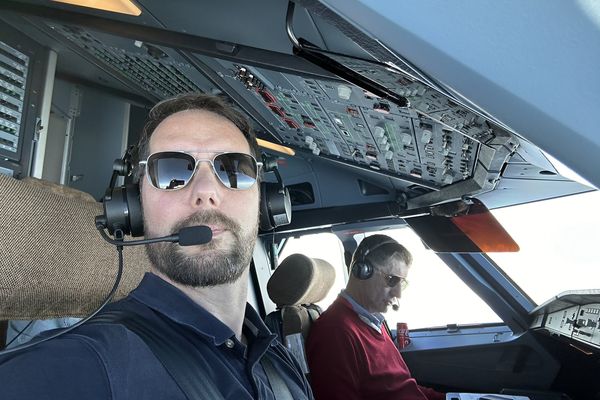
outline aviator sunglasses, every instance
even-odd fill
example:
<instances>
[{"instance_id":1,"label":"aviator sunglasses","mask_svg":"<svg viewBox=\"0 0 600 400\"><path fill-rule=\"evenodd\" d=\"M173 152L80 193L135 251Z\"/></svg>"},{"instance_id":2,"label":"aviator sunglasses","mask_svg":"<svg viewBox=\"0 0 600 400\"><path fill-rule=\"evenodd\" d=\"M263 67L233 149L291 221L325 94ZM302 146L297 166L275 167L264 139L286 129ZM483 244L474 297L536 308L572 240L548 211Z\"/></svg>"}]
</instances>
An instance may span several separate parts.
<instances>
[{"instance_id":1,"label":"aviator sunglasses","mask_svg":"<svg viewBox=\"0 0 600 400\"><path fill-rule=\"evenodd\" d=\"M403 277L395 275L390 274L386 274L380 271L378 271L383 277L385 282L388 287L392 288L399 284L400 284L400 286L401 290L405 290L408 285L408 281Z\"/></svg>"},{"instance_id":2,"label":"aviator sunglasses","mask_svg":"<svg viewBox=\"0 0 600 400\"><path fill-rule=\"evenodd\" d=\"M180 151L153 152L145 161L139 161L139 166L144 166L149 181L153 187L162 190L177 190L185 188L193 178L200 162L205 161L210 163L214 173L222 184L229 189L238 190L245 190L250 188L256 183L259 169L262 164L249 154L233 152L219 152L210 159L197 159L191 154Z\"/></svg>"}]
</instances>

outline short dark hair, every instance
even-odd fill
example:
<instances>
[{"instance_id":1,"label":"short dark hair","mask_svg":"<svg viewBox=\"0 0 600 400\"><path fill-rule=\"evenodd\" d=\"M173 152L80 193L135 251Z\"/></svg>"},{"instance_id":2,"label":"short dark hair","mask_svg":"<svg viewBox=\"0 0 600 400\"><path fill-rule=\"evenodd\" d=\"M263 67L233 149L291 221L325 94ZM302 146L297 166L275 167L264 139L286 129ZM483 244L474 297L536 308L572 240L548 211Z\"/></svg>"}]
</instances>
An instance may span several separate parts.
<instances>
[{"instance_id":1,"label":"short dark hair","mask_svg":"<svg viewBox=\"0 0 600 400\"><path fill-rule=\"evenodd\" d=\"M394 257L398 257L409 267L412 263L412 256L408 249L389 236L381 234L377 234L371 236L365 237L361 242L355 251L352 258L351 266L363 258L372 265L375 264L379 265L387 262Z\"/></svg>"},{"instance_id":2,"label":"short dark hair","mask_svg":"<svg viewBox=\"0 0 600 400\"><path fill-rule=\"evenodd\" d=\"M233 123L242 133L248 142L252 155L260 161L260 152L255 135L246 117L220 97L197 92L182 94L172 98L166 99L156 104L150 111L141 136L138 143L138 160L145 160L149 155L149 144L151 136L160 123L170 116L180 111L193 110L201 110L211 112L225 118Z\"/></svg>"}]
</instances>

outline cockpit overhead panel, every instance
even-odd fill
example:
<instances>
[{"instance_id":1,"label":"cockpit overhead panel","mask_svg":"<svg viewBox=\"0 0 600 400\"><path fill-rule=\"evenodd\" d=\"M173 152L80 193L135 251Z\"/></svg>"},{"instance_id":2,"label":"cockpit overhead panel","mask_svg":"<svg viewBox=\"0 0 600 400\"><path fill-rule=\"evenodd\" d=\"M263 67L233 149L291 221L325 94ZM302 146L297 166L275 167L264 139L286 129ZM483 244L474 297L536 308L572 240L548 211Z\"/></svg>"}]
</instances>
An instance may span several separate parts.
<instances>
[{"instance_id":1,"label":"cockpit overhead panel","mask_svg":"<svg viewBox=\"0 0 600 400\"><path fill-rule=\"evenodd\" d=\"M432 191L425 201L443 201L454 197L455 190L446 189L461 184L460 195L472 195L493 189L500 176L503 167L520 143L514 135L485 116L458 103L450 97L405 73L363 60L340 56L338 61L356 70L408 100L405 108L345 81L281 68L274 69L183 51L115 37L64 24L48 23L52 31L88 57L109 68L148 97L158 99L189 91L207 91L221 93L230 97L243 109L253 116L259 127L259 136L280 142L311 157L320 157L384 174L421 190L408 193L408 198L417 198Z\"/></svg>"}]
</instances>

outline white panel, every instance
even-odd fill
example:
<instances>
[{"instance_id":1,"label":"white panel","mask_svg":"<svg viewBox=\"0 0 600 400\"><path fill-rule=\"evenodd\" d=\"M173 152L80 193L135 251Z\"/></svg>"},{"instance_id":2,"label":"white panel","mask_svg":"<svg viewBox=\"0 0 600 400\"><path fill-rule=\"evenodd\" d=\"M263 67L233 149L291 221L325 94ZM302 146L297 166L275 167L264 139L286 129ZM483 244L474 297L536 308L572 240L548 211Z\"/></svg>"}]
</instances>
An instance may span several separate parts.
<instances>
[{"instance_id":1,"label":"white panel","mask_svg":"<svg viewBox=\"0 0 600 400\"><path fill-rule=\"evenodd\" d=\"M595 304L582 305L577 316L577 328L573 334L573 338L577 338L582 341L589 342L600 346L600 329L598 325L600 324L600 302Z\"/></svg>"},{"instance_id":2,"label":"white panel","mask_svg":"<svg viewBox=\"0 0 600 400\"><path fill-rule=\"evenodd\" d=\"M45 157L42 178L49 181L57 183L61 183L61 174L64 158L65 141L68 137L69 119L58 113L52 112L49 117L47 132L46 152L49 156Z\"/></svg>"},{"instance_id":3,"label":"white panel","mask_svg":"<svg viewBox=\"0 0 600 400\"><path fill-rule=\"evenodd\" d=\"M573 323L576 319L579 311L579 306L575 306L562 310L558 311L548 314L548 316L545 325L546 328L552 331L560 333L568 337L571 337L573 330Z\"/></svg>"},{"instance_id":4,"label":"white panel","mask_svg":"<svg viewBox=\"0 0 600 400\"><path fill-rule=\"evenodd\" d=\"M32 176L38 178L42 178L46 151L48 132L49 119L52 102L52 98L57 60L57 53L51 50L48 51L47 67L44 81L43 96L40 109L40 121L41 125L35 158L32 162L34 166L32 173Z\"/></svg>"}]
</instances>

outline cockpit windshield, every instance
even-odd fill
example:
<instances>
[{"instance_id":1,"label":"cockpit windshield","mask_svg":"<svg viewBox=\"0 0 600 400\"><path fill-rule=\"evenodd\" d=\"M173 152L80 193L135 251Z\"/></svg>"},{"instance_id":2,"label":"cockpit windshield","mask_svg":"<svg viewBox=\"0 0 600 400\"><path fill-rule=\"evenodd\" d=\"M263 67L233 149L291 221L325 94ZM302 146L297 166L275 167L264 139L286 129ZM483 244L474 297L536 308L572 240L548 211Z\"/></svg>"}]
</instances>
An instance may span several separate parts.
<instances>
[{"instance_id":1,"label":"cockpit windshield","mask_svg":"<svg viewBox=\"0 0 600 400\"><path fill-rule=\"evenodd\" d=\"M519 253L490 253L489 255L532 299L535 303L540 304L566 290L595 289L600 281L600 261L598 257L598 246L600 219L600 192L596 191L494 210L491 211L521 247Z\"/></svg>"}]
</instances>

